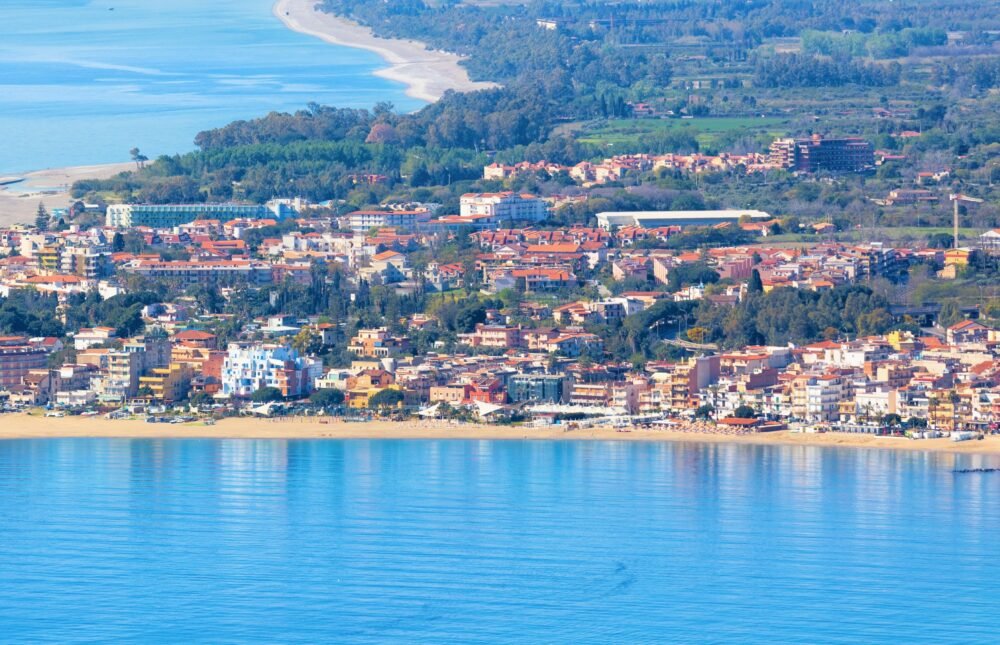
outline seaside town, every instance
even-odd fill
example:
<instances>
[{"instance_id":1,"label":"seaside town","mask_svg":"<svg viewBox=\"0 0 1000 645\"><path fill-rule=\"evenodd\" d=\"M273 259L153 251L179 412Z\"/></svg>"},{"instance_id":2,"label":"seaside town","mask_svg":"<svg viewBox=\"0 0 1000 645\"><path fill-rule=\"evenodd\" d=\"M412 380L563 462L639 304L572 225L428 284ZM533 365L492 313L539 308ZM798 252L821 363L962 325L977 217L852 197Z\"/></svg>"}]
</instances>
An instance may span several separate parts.
<instances>
[{"instance_id":1,"label":"seaside town","mask_svg":"<svg viewBox=\"0 0 1000 645\"><path fill-rule=\"evenodd\" d=\"M394 203L340 214L302 199L277 199L264 204L73 204L69 209L39 210L35 225L0 230L0 324L14 332L0 339L0 393L6 410L43 409L46 416L86 415L182 422L245 414L266 417L327 414L349 419L418 417L531 427L663 428L675 431L738 434L784 430L969 438L994 431L1000 423L1000 331L980 322L981 308L895 307L871 300L873 283L889 283L919 268L941 279L956 276L979 254L995 252L1000 231L986 232L977 247L919 248L827 240L830 222L804 224L816 241L791 244L769 242L790 220L754 210L600 212L592 225L552 226L552 212L578 200L508 191L462 194L459 213L445 213L434 203ZM523 172L563 172L584 185L660 168L696 173L740 167L748 173L774 169L859 171L876 163L872 146L861 139L776 141L768 155L631 155L561 169L543 164L487 165L484 179L508 180ZM794 300L806 313L786 321L791 328L762 331L770 308L786 310ZM811 332L795 330L842 317Z\"/></svg>"}]
</instances>

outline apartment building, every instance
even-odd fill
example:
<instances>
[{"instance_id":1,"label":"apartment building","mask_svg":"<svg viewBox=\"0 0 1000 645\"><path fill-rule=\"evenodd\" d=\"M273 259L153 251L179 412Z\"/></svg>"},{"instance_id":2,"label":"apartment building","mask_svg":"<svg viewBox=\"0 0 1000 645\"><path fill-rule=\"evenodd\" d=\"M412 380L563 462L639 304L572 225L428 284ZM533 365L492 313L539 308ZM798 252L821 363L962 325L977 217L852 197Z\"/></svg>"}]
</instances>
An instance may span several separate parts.
<instances>
[{"instance_id":1,"label":"apartment building","mask_svg":"<svg viewBox=\"0 0 1000 645\"><path fill-rule=\"evenodd\" d=\"M814 173L819 171L838 172L857 172L874 166L874 150L871 143L863 139L854 137L842 138L824 138L818 134L808 139L778 139L771 144L769 151L769 162L774 166L800 172Z\"/></svg>"},{"instance_id":2,"label":"apartment building","mask_svg":"<svg viewBox=\"0 0 1000 645\"><path fill-rule=\"evenodd\" d=\"M840 415L839 406L844 397L844 382L840 376L831 374L813 375L806 374L795 377L792 381L791 413L795 417L810 422L829 422L837 420Z\"/></svg>"},{"instance_id":3,"label":"apartment building","mask_svg":"<svg viewBox=\"0 0 1000 645\"><path fill-rule=\"evenodd\" d=\"M316 359L303 357L295 350L285 345L244 345L237 343L231 343L224 358L221 375L221 391L223 395L243 398L264 387L274 387L279 389L285 397L307 395L312 389L312 385L316 378L322 375L322 362Z\"/></svg>"},{"instance_id":4,"label":"apartment building","mask_svg":"<svg viewBox=\"0 0 1000 645\"><path fill-rule=\"evenodd\" d=\"M170 363L168 367L160 367L152 369L149 375L140 377L139 382L140 391L148 388L150 398L154 400L169 403L184 399L187 395L194 373L189 363Z\"/></svg>"},{"instance_id":5,"label":"apartment building","mask_svg":"<svg viewBox=\"0 0 1000 645\"><path fill-rule=\"evenodd\" d=\"M429 210L359 210L346 215L346 228L356 233L366 233L374 228L384 228L389 227L407 230L412 230L429 221L431 214Z\"/></svg>"},{"instance_id":6,"label":"apartment building","mask_svg":"<svg viewBox=\"0 0 1000 645\"><path fill-rule=\"evenodd\" d=\"M0 338L0 387L7 388L21 384L31 371L47 368L48 353L44 349L29 345L26 338L17 337Z\"/></svg>"},{"instance_id":7,"label":"apartment building","mask_svg":"<svg viewBox=\"0 0 1000 645\"><path fill-rule=\"evenodd\" d=\"M374 329L360 329L356 336L351 339L347 349L360 357L385 358L393 354L403 352L409 349L409 338L391 335L386 326Z\"/></svg>"},{"instance_id":8,"label":"apartment building","mask_svg":"<svg viewBox=\"0 0 1000 645\"><path fill-rule=\"evenodd\" d=\"M265 285L272 282L272 267L269 263L243 259L225 260L181 261L138 260L122 268L128 271L148 278L168 280L186 286L220 283L225 284L245 284L253 286Z\"/></svg>"},{"instance_id":9,"label":"apartment building","mask_svg":"<svg viewBox=\"0 0 1000 645\"><path fill-rule=\"evenodd\" d=\"M220 220L282 218L294 214L294 210L286 204L279 203L272 206L222 203L220 204L121 204L108 206L106 213L106 225L110 227L125 228L140 226L148 226L154 228L172 228L201 219L216 219Z\"/></svg>"},{"instance_id":10,"label":"apartment building","mask_svg":"<svg viewBox=\"0 0 1000 645\"><path fill-rule=\"evenodd\" d=\"M511 401L517 403L559 403L568 401L571 381L565 374L514 374L507 379L508 395Z\"/></svg>"},{"instance_id":11,"label":"apartment building","mask_svg":"<svg viewBox=\"0 0 1000 645\"><path fill-rule=\"evenodd\" d=\"M545 220L548 215L548 205L544 200L530 194L521 194L508 191L496 193L468 193L461 196L460 201L460 217L484 216L502 222L522 221L527 222L539 222Z\"/></svg>"},{"instance_id":12,"label":"apartment building","mask_svg":"<svg viewBox=\"0 0 1000 645\"><path fill-rule=\"evenodd\" d=\"M131 352L119 350L109 350L106 355L107 365L101 378L97 380L97 388L98 398L105 401L114 402L121 402L133 397L137 394L141 372L142 356L137 352Z\"/></svg>"}]
</instances>

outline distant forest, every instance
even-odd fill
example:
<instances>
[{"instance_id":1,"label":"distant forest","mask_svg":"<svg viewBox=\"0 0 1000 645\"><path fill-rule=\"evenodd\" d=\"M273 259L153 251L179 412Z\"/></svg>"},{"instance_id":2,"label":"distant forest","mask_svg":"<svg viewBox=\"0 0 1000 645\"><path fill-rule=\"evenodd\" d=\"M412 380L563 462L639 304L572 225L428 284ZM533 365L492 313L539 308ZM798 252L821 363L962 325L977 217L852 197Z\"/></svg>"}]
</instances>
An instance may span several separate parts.
<instances>
[{"instance_id":1,"label":"distant forest","mask_svg":"<svg viewBox=\"0 0 1000 645\"><path fill-rule=\"evenodd\" d=\"M791 119L788 133L810 133L809 119L841 108L845 131L877 137L877 146L900 151L903 144L890 133L908 129L921 131L924 136L905 145L915 160L935 154L961 155L970 174L986 172L1000 142L1000 132L993 122L997 105L989 90L1000 85L1000 0L856 0L846 12L842 0L674 0L667 2L580 3L541 1L523 5L479 6L452 2L325 0L324 9L371 26L378 35L413 38L464 55L471 78L499 82L502 87L471 93L450 93L414 114L400 115L387 103L366 111L313 105L293 114L276 113L197 134L195 153L156 158L143 168L109 180L77 182L76 197L140 202L257 201L293 194L315 200L347 200L346 208L375 204L388 198L434 200L453 207L458 192L482 187L481 168L492 159L546 159L561 164L601 158L609 147L574 134L573 126L629 118L634 104L649 101L669 115L758 117L764 115ZM697 186L700 193L685 198L708 206L716 199L768 207L788 201L784 193L763 187L748 188L726 184ZM705 141L679 131L660 131L614 151L696 151ZM872 121L870 111L858 118L858 108L907 106L895 121ZM841 209L854 202L854 217L867 216L863 188L847 187L850 196L837 198ZM763 149L767 141L741 136L738 130L725 139L740 149ZM385 185L371 188L356 179L365 172L386 175ZM695 191L682 177L659 181L664 188ZM633 195L628 197L634 205L650 205Z\"/></svg>"}]
</instances>

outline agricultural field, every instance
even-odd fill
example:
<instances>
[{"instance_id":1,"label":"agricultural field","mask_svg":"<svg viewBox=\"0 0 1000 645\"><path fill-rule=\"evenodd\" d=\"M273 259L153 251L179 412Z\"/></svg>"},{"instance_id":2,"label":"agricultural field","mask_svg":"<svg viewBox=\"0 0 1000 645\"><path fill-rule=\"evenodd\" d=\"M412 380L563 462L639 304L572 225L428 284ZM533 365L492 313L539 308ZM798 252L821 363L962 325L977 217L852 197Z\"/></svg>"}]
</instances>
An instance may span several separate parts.
<instances>
[{"instance_id":1,"label":"agricultural field","mask_svg":"<svg viewBox=\"0 0 1000 645\"><path fill-rule=\"evenodd\" d=\"M702 148L711 148L724 137L765 135L769 138L784 136L791 120L779 117L703 117L699 118L667 119L611 119L591 124L579 124L575 129L579 141L609 147L635 145L649 137L672 132L691 133Z\"/></svg>"}]
</instances>

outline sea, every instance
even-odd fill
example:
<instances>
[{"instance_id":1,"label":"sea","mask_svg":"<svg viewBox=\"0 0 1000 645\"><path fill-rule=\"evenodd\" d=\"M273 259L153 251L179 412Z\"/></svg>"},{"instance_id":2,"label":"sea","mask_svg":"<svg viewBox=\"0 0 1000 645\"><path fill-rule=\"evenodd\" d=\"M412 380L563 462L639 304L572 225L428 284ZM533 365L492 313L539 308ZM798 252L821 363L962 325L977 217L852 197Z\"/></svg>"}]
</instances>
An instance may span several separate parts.
<instances>
[{"instance_id":1,"label":"sea","mask_svg":"<svg viewBox=\"0 0 1000 645\"><path fill-rule=\"evenodd\" d=\"M0 0L0 174L9 175L43 168L128 161L130 149L137 147L148 157L190 151L197 132L274 111L302 110L311 102L342 107L370 107L380 101L390 101L401 111L417 110L424 103L406 96L404 85L371 75L386 64L374 53L330 44L288 29L271 13L272 0Z\"/></svg>"},{"instance_id":2,"label":"sea","mask_svg":"<svg viewBox=\"0 0 1000 645\"><path fill-rule=\"evenodd\" d=\"M0 441L0 641L7 643L693 643L995 643L1000 630L996 596L1000 587L1000 473L960 471L1000 467L998 457L900 451L685 443L386 440L318 441L61 439Z\"/></svg>"}]
</instances>

